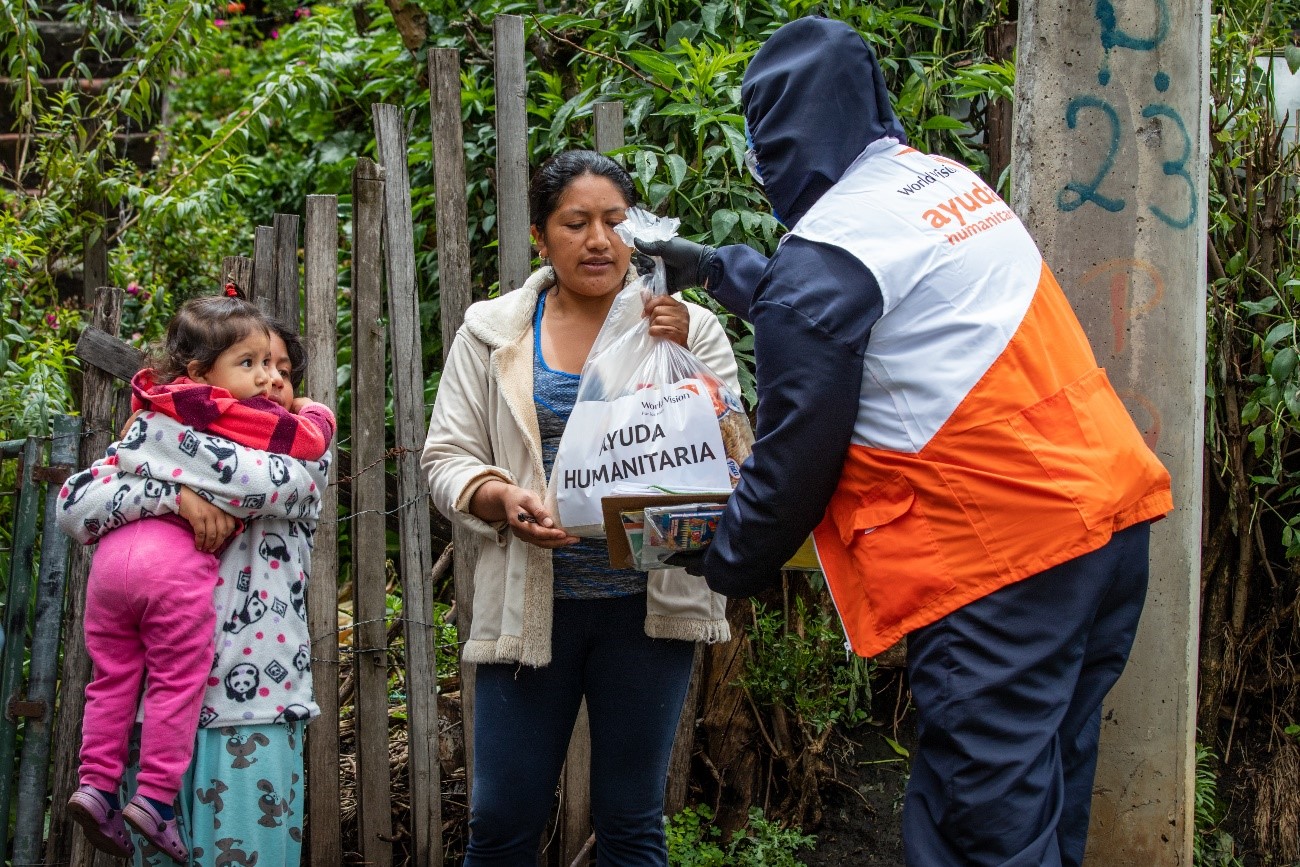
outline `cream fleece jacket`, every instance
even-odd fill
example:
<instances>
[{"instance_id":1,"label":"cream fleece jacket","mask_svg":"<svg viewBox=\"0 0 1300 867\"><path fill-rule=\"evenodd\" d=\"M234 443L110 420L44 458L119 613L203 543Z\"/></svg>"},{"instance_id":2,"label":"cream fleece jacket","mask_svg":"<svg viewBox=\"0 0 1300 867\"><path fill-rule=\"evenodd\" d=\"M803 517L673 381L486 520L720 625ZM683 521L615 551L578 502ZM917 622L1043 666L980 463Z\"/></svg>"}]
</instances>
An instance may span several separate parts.
<instances>
[{"instance_id":1,"label":"cream fleece jacket","mask_svg":"<svg viewBox=\"0 0 1300 867\"><path fill-rule=\"evenodd\" d=\"M504 524L490 525L468 513L468 505L476 489L495 478L546 495L540 436L533 398L533 318L539 294L555 284L551 267L537 270L521 288L500 297L472 305L455 339L443 371L422 458L434 503L450 521L477 534L479 550L469 553L474 563L474 590L471 632L464 645L463 660L472 663L519 662L536 668L550 663L553 571L550 552L517 539ZM645 630L648 636L715 643L731 637L725 615L725 598L708 590L704 580L675 569L651 571L648 578ZM688 348L739 394L736 363L724 331L712 312L688 302L690 321Z\"/></svg>"}]
</instances>

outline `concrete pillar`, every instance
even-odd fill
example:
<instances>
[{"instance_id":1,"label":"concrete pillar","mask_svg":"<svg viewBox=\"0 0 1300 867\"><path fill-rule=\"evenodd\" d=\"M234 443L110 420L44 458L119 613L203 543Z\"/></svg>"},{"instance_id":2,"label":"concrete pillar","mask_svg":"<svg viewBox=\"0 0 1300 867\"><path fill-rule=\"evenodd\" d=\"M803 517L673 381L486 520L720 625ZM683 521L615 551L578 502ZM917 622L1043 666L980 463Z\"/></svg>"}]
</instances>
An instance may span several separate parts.
<instances>
[{"instance_id":1,"label":"concrete pillar","mask_svg":"<svg viewBox=\"0 0 1300 867\"><path fill-rule=\"evenodd\" d=\"M1088 863L1102 867L1191 865L1205 339L1209 0L1025 0L1021 3L1012 169L1013 206L1037 240L1089 334L1098 357L1141 429L1173 476L1176 512L1153 528L1151 588L1128 669L1104 706L1102 742L1094 795Z\"/></svg>"}]
</instances>

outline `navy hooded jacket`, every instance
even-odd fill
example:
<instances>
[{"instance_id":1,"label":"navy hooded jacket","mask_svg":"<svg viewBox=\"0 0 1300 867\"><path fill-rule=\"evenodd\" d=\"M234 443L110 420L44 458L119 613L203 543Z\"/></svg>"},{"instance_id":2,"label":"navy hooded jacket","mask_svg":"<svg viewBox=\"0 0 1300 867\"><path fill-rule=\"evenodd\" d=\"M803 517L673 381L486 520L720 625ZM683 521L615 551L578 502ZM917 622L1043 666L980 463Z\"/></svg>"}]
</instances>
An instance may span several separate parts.
<instances>
[{"instance_id":1,"label":"navy hooded jacket","mask_svg":"<svg viewBox=\"0 0 1300 867\"><path fill-rule=\"evenodd\" d=\"M755 355L759 402L755 444L703 566L710 588L731 596L753 595L779 579L780 570L819 523L837 485L856 421L867 339L882 310L881 291L871 272L844 250L787 235L770 260L743 244L719 248L708 289L722 304L755 325ZM742 101L766 194L778 219L792 228L871 143L889 137L905 143L905 133L894 114L876 57L861 36L846 24L823 18L802 18L777 29L751 61L742 83Z\"/></svg>"}]
</instances>

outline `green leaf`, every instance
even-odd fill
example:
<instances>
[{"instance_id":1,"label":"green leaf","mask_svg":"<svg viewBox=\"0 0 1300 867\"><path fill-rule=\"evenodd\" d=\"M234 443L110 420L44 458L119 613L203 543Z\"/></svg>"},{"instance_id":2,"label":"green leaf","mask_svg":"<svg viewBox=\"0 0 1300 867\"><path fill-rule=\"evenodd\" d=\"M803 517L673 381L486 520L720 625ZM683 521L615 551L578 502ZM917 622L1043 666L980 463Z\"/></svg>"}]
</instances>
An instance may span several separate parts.
<instances>
[{"instance_id":1,"label":"green leaf","mask_svg":"<svg viewBox=\"0 0 1300 867\"><path fill-rule=\"evenodd\" d=\"M642 50L634 50L623 53L626 57L639 66L662 84L671 85L681 80L681 76L677 66L658 52Z\"/></svg>"},{"instance_id":2,"label":"green leaf","mask_svg":"<svg viewBox=\"0 0 1300 867\"><path fill-rule=\"evenodd\" d=\"M969 128L967 124L948 115L937 115L928 119L921 124L922 129L929 130L965 130Z\"/></svg>"},{"instance_id":3,"label":"green leaf","mask_svg":"<svg viewBox=\"0 0 1300 867\"><path fill-rule=\"evenodd\" d=\"M636 153L634 160L635 173L643 188L648 188L650 183L654 176L658 165L658 157L654 152L647 150L641 150Z\"/></svg>"},{"instance_id":4,"label":"green leaf","mask_svg":"<svg viewBox=\"0 0 1300 867\"><path fill-rule=\"evenodd\" d=\"M1294 323L1289 321L1280 323L1272 328L1264 338L1264 347L1269 348L1274 346L1282 340L1294 334Z\"/></svg>"},{"instance_id":5,"label":"green leaf","mask_svg":"<svg viewBox=\"0 0 1300 867\"><path fill-rule=\"evenodd\" d=\"M740 220L740 215L730 209L719 209L712 215L711 226L714 245L720 245L725 241L732 230Z\"/></svg>"},{"instance_id":6,"label":"green leaf","mask_svg":"<svg viewBox=\"0 0 1300 867\"><path fill-rule=\"evenodd\" d=\"M904 758L910 758L910 752L897 741L887 736L883 735L881 736L895 753Z\"/></svg>"},{"instance_id":7,"label":"green leaf","mask_svg":"<svg viewBox=\"0 0 1300 867\"><path fill-rule=\"evenodd\" d=\"M1244 264L1246 252L1245 250L1240 250L1228 260L1225 266L1226 273L1230 276L1235 276L1240 273Z\"/></svg>"},{"instance_id":8,"label":"green leaf","mask_svg":"<svg viewBox=\"0 0 1300 867\"><path fill-rule=\"evenodd\" d=\"M1270 366L1270 373L1275 381L1280 384L1286 382L1295 370L1297 363L1297 353L1294 347L1289 346L1280 350L1275 356Z\"/></svg>"},{"instance_id":9,"label":"green leaf","mask_svg":"<svg viewBox=\"0 0 1300 867\"><path fill-rule=\"evenodd\" d=\"M668 154L665 159L669 174L671 188L675 190L679 188L685 178L688 167L686 160L678 154Z\"/></svg>"},{"instance_id":10,"label":"green leaf","mask_svg":"<svg viewBox=\"0 0 1300 867\"><path fill-rule=\"evenodd\" d=\"M1254 446L1254 455L1257 458L1262 456L1266 447L1267 427L1262 425L1256 427L1249 433L1247 438Z\"/></svg>"},{"instance_id":11,"label":"green leaf","mask_svg":"<svg viewBox=\"0 0 1300 867\"><path fill-rule=\"evenodd\" d=\"M1275 296L1271 296L1258 301L1244 301L1240 303L1243 313L1248 316L1258 315L1270 312L1278 306L1278 300Z\"/></svg>"},{"instance_id":12,"label":"green leaf","mask_svg":"<svg viewBox=\"0 0 1300 867\"><path fill-rule=\"evenodd\" d=\"M1290 72L1294 75L1300 72L1300 46L1290 45L1285 47L1283 54Z\"/></svg>"}]
</instances>

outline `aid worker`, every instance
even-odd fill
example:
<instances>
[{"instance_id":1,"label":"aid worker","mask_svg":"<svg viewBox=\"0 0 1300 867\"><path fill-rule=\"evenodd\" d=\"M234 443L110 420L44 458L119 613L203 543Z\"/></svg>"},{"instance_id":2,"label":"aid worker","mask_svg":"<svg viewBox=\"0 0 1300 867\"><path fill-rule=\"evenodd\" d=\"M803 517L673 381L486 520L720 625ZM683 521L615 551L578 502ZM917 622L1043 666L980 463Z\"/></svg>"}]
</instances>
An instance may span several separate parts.
<instances>
[{"instance_id":1,"label":"aid worker","mask_svg":"<svg viewBox=\"0 0 1300 867\"><path fill-rule=\"evenodd\" d=\"M701 568L711 589L733 596L750 595L770 586L810 532L852 650L870 658L907 636L909 678L919 724L903 817L905 860L915 867L1079 865L1085 849L1103 699L1126 664L1147 588L1149 524L1172 510L1169 474L1146 445L1096 360L1069 304L1026 229L994 191L961 164L908 147L872 50L849 25L808 17L779 28L754 57L743 78L742 99L752 146L747 158L786 234L770 260L744 245L713 249L679 239L642 248L666 259L672 288L698 284L754 325L759 404L756 444Z\"/></svg>"}]
</instances>

